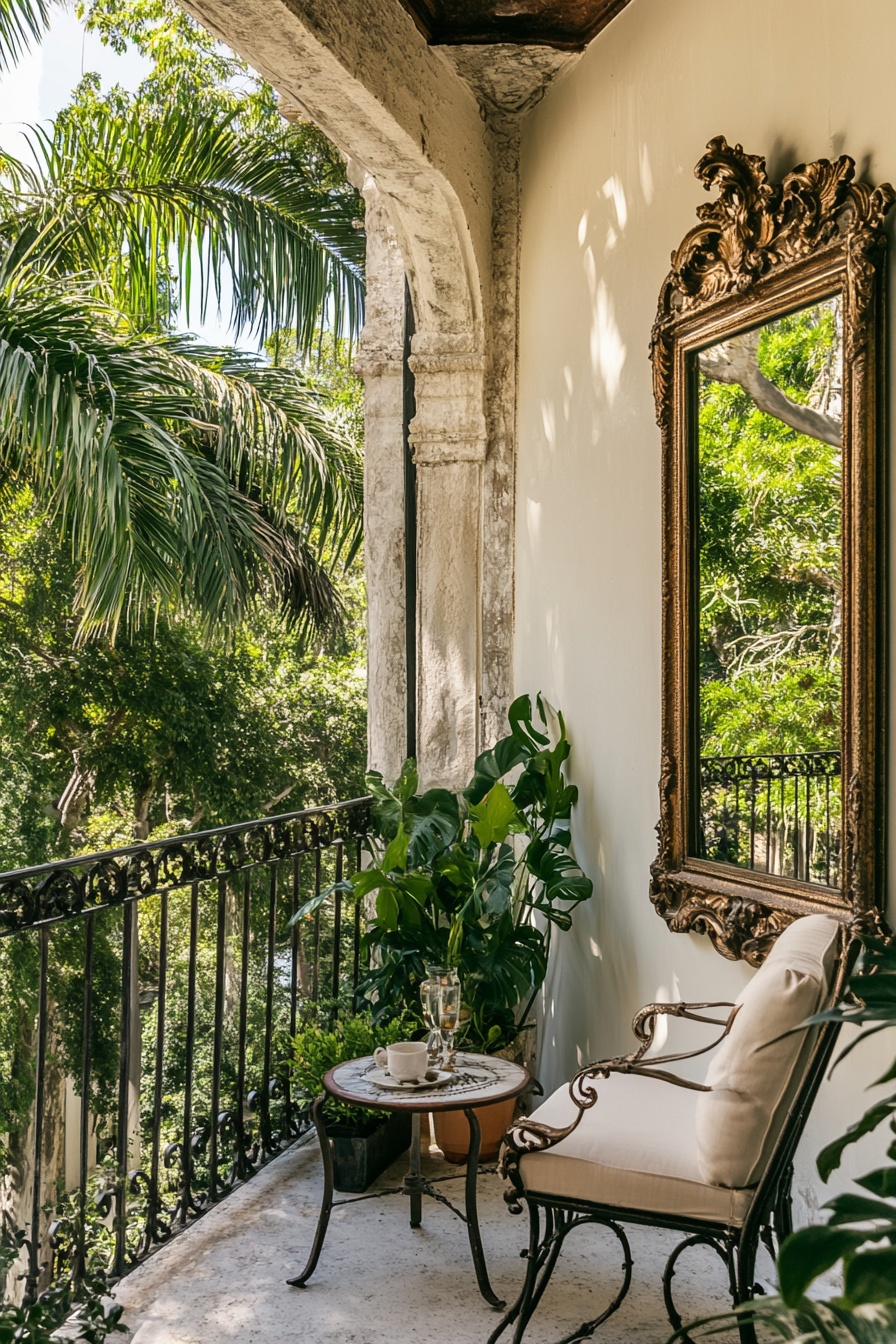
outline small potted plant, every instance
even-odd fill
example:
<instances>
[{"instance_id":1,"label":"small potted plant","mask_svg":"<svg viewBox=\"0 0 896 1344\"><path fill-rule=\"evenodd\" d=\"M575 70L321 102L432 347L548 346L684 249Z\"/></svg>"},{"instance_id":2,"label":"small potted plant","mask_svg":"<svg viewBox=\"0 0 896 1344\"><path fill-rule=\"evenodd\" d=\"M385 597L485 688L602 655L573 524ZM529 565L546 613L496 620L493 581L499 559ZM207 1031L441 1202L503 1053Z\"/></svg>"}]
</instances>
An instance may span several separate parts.
<instances>
[{"instance_id":1,"label":"small potted plant","mask_svg":"<svg viewBox=\"0 0 896 1344\"><path fill-rule=\"evenodd\" d=\"M333 1098L328 1098L324 1108L325 1125L332 1146L335 1189L347 1193L362 1193L411 1143L411 1115L346 1105ZM310 1103L324 1091L323 1080L328 1070L345 1061L373 1054L374 1048L406 1039L419 1030L419 1023L410 1015L400 1015L375 1027L368 1013L345 1018L330 1026L307 1023L293 1037L289 1069L293 1088Z\"/></svg>"},{"instance_id":2,"label":"small potted plant","mask_svg":"<svg viewBox=\"0 0 896 1344\"><path fill-rule=\"evenodd\" d=\"M420 1013L419 990L429 964L456 967L461 981L464 1021L459 1040L474 1052L503 1053L517 1041L544 980L553 930L569 930L573 908L592 895L593 886L572 857L570 817L578 792L563 774L570 749L563 718L537 697L538 727L529 696L520 697L509 707L509 734L477 758L469 787L457 792L438 788L418 793L415 762L407 761L397 782L390 788L378 773L368 775L376 843L369 867L341 885L341 891L371 901L363 945L372 966L361 986L378 1028L400 1012ZM298 915L308 915L331 894L327 891L306 904ZM440 1117L442 1131L450 1117Z\"/></svg>"}]
</instances>

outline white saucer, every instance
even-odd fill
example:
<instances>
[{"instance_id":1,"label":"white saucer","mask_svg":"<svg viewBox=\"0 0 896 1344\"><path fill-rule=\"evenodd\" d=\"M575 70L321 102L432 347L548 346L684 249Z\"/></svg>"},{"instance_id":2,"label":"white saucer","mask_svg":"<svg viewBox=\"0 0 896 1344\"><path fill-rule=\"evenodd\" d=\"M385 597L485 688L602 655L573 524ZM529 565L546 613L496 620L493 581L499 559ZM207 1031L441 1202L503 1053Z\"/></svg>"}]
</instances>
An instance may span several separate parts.
<instances>
[{"instance_id":1,"label":"white saucer","mask_svg":"<svg viewBox=\"0 0 896 1344\"><path fill-rule=\"evenodd\" d=\"M447 1085L456 1075L452 1072L438 1069L436 1079L431 1081L417 1082L403 1082L396 1079L378 1067L373 1067L366 1074L366 1080L378 1087L383 1089L410 1093L436 1089Z\"/></svg>"}]
</instances>

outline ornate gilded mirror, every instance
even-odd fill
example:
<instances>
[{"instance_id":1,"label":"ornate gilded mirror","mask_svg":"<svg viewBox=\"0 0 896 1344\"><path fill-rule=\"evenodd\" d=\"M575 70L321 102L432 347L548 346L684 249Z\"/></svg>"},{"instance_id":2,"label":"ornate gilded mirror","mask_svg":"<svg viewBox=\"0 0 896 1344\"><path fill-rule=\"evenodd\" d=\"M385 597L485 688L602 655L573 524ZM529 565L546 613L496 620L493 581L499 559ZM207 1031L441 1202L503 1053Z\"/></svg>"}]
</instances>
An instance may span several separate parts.
<instances>
[{"instance_id":1,"label":"ornate gilded mirror","mask_svg":"<svg viewBox=\"0 0 896 1344\"><path fill-rule=\"evenodd\" d=\"M798 166L779 183L769 181L764 160L718 138L710 142L695 174L720 197L698 209L699 221L675 253L662 291L651 343L657 413L663 440L663 724L659 852L651 870L651 899L673 930L706 932L723 955L759 963L780 929L799 913L829 911L873 925L879 922L883 888L884 570L883 330L884 220L894 200L893 188L856 182L850 157Z\"/></svg>"}]
</instances>

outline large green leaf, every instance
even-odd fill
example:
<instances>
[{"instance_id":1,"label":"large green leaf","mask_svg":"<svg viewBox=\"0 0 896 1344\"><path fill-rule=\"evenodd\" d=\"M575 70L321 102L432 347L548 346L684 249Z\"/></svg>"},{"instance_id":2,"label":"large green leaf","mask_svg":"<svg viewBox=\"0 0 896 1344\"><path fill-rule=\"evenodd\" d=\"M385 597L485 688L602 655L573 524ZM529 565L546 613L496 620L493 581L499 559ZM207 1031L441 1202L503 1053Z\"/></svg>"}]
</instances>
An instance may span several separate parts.
<instances>
[{"instance_id":1,"label":"large green leaf","mask_svg":"<svg viewBox=\"0 0 896 1344\"><path fill-rule=\"evenodd\" d=\"M826 1181L834 1170L839 1168L845 1149L875 1129L891 1115L896 1114L896 1093L874 1105L842 1135L822 1149L817 1158L816 1163L821 1178Z\"/></svg>"},{"instance_id":2,"label":"large green leaf","mask_svg":"<svg viewBox=\"0 0 896 1344\"><path fill-rule=\"evenodd\" d=\"M869 1303L896 1303L896 1246L867 1248L846 1262L844 1276L844 1300L848 1306L853 1307Z\"/></svg>"},{"instance_id":3,"label":"large green leaf","mask_svg":"<svg viewBox=\"0 0 896 1344\"><path fill-rule=\"evenodd\" d=\"M555 913L553 906L557 900L575 904L591 897L594 885L568 854L554 849L543 840L536 838L527 847L525 861L530 871L543 885L543 892L534 894L533 903L551 919Z\"/></svg>"},{"instance_id":4,"label":"large green leaf","mask_svg":"<svg viewBox=\"0 0 896 1344\"><path fill-rule=\"evenodd\" d=\"M471 828L483 849L487 849L490 845L503 843L511 831L518 832L526 828L518 812L514 801L505 785L496 781L482 802L469 804L471 819Z\"/></svg>"},{"instance_id":5,"label":"large green leaf","mask_svg":"<svg viewBox=\"0 0 896 1344\"><path fill-rule=\"evenodd\" d=\"M446 789L432 789L416 798L408 799L405 808L405 823L410 838L409 851L409 863L413 866L426 866L432 863L441 852L459 837L461 825L457 796Z\"/></svg>"},{"instance_id":6,"label":"large green leaf","mask_svg":"<svg viewBox=\"0 0 896 1344\"><path fill-rule=\"evenodd\" d=\"M784 1241L779 1252L777 1267L781 1294L788 1306L794 1307L800 1304L807 1288L818 1276L834 1266L844 1257L856 1251L868 1238L868 1233L836 1227L811 1226L798 1231Z\"/></svg>"},{"instance_id":7,"label":"large green leaf","mask_svg":"<svg viewBox=\"0 0 896 1344\"><path fill-rule=\"evenodd\" d=\"M403 827L399 826L397 832L387 846L380 866L383 871L388 873L397 870L402 872L406 869L409 843L409 838Z\"/></svg>"},{"instance_id":8,"label":"large green leaf","mask_svg":"<svg viewBox=\"0 0 896 1344\"><path fill-rule=\"evenodd\" d=\"M536 750L547 745L550 739L546 732L538 730L534 727L531 700L528 695L522 695L513 701L508 710L508 719L512 736L529 748ZM546 720L540 695L536 701L542 723L546 728Z\"/></svg>"},{"instance_id":9,"label":"large green leaf","mask_svg":"<svg viewBox=\"0 0 896 1344\"><path fill-rule=\"evenodd\" d=\"M835 1197L823 1206L832 1213L827 1223L832 1226L871 1220L885 1220L896 1226L896 1205L887 1204L883 1199L873 1199L850 1192L845 1192ZM867 1177L858 1183L867 1186Z\"/></svg>"},{"instance_id":10,"label":"large green leaf","mask_svg":"<svg viewBox=\"0 0 896 1344\"><path fill-rule=\"evenodd\" d=\"M497 781L514 769L532 754L532 748L512 735L499 740L494 747L480 754L475 763L473 777L465 793L470 803L479 803Z\"/></svg>"},{"instance_id":11,"label":"large green leaf","mask_svg":"<svg viewBox=\"0 0 896 1344\"><path fill-rule=\"evenodd\" d=\"M856 1180L858 1185L882 1198L896 1198L896 1167L889 1166L875 1170ZM892 1209L892 1215L896 1220L896 1204Z\"/></svg>"}]
</instances>

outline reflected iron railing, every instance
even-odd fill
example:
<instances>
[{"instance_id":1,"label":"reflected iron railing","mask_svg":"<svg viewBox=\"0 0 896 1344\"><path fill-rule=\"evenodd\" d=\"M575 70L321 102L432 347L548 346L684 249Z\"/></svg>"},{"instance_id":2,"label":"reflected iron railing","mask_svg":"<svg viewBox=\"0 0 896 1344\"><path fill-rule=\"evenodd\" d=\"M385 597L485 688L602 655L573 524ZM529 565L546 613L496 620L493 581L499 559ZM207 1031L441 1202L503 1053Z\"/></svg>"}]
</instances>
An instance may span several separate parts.
<instances>
[{"instance_id":1,"label":"reflected iron railing","mask_svg":"<svg viewBox=\"0 0 896 1344\"><path fill-rule=\"evenodd\" d=\"M7 1170L2 1193L3 1224L26 1228L27 1240L14 1274L20 1281L19 1295L29 1301L51 1281L97 1271L111 1283L255 1172L303 1132L309 1122L306 1103L292 1096L286 1062L289 1039L309 1007L331 1019L355 1002L362 968L360 903L345 920L340 892L306 922L289 923L304 900L358 870L369 825L369 797L0 874L0 937L19 964L34 969L23 1010L26 1095L17 1129L7 1135Z\"/></svg>"},{"instance_id":2,"label":"reflected iron railing","mask_svg":"<svg viewBox=\"0 0 896 1344\"><path fill-rule=\"evenodd\" d=\"M701 803L699 844L701 857L836 888L839 884L841 848L841 754L838 750L754 756L702 757L700 764Z\"/></svg>"}]
</instances>

